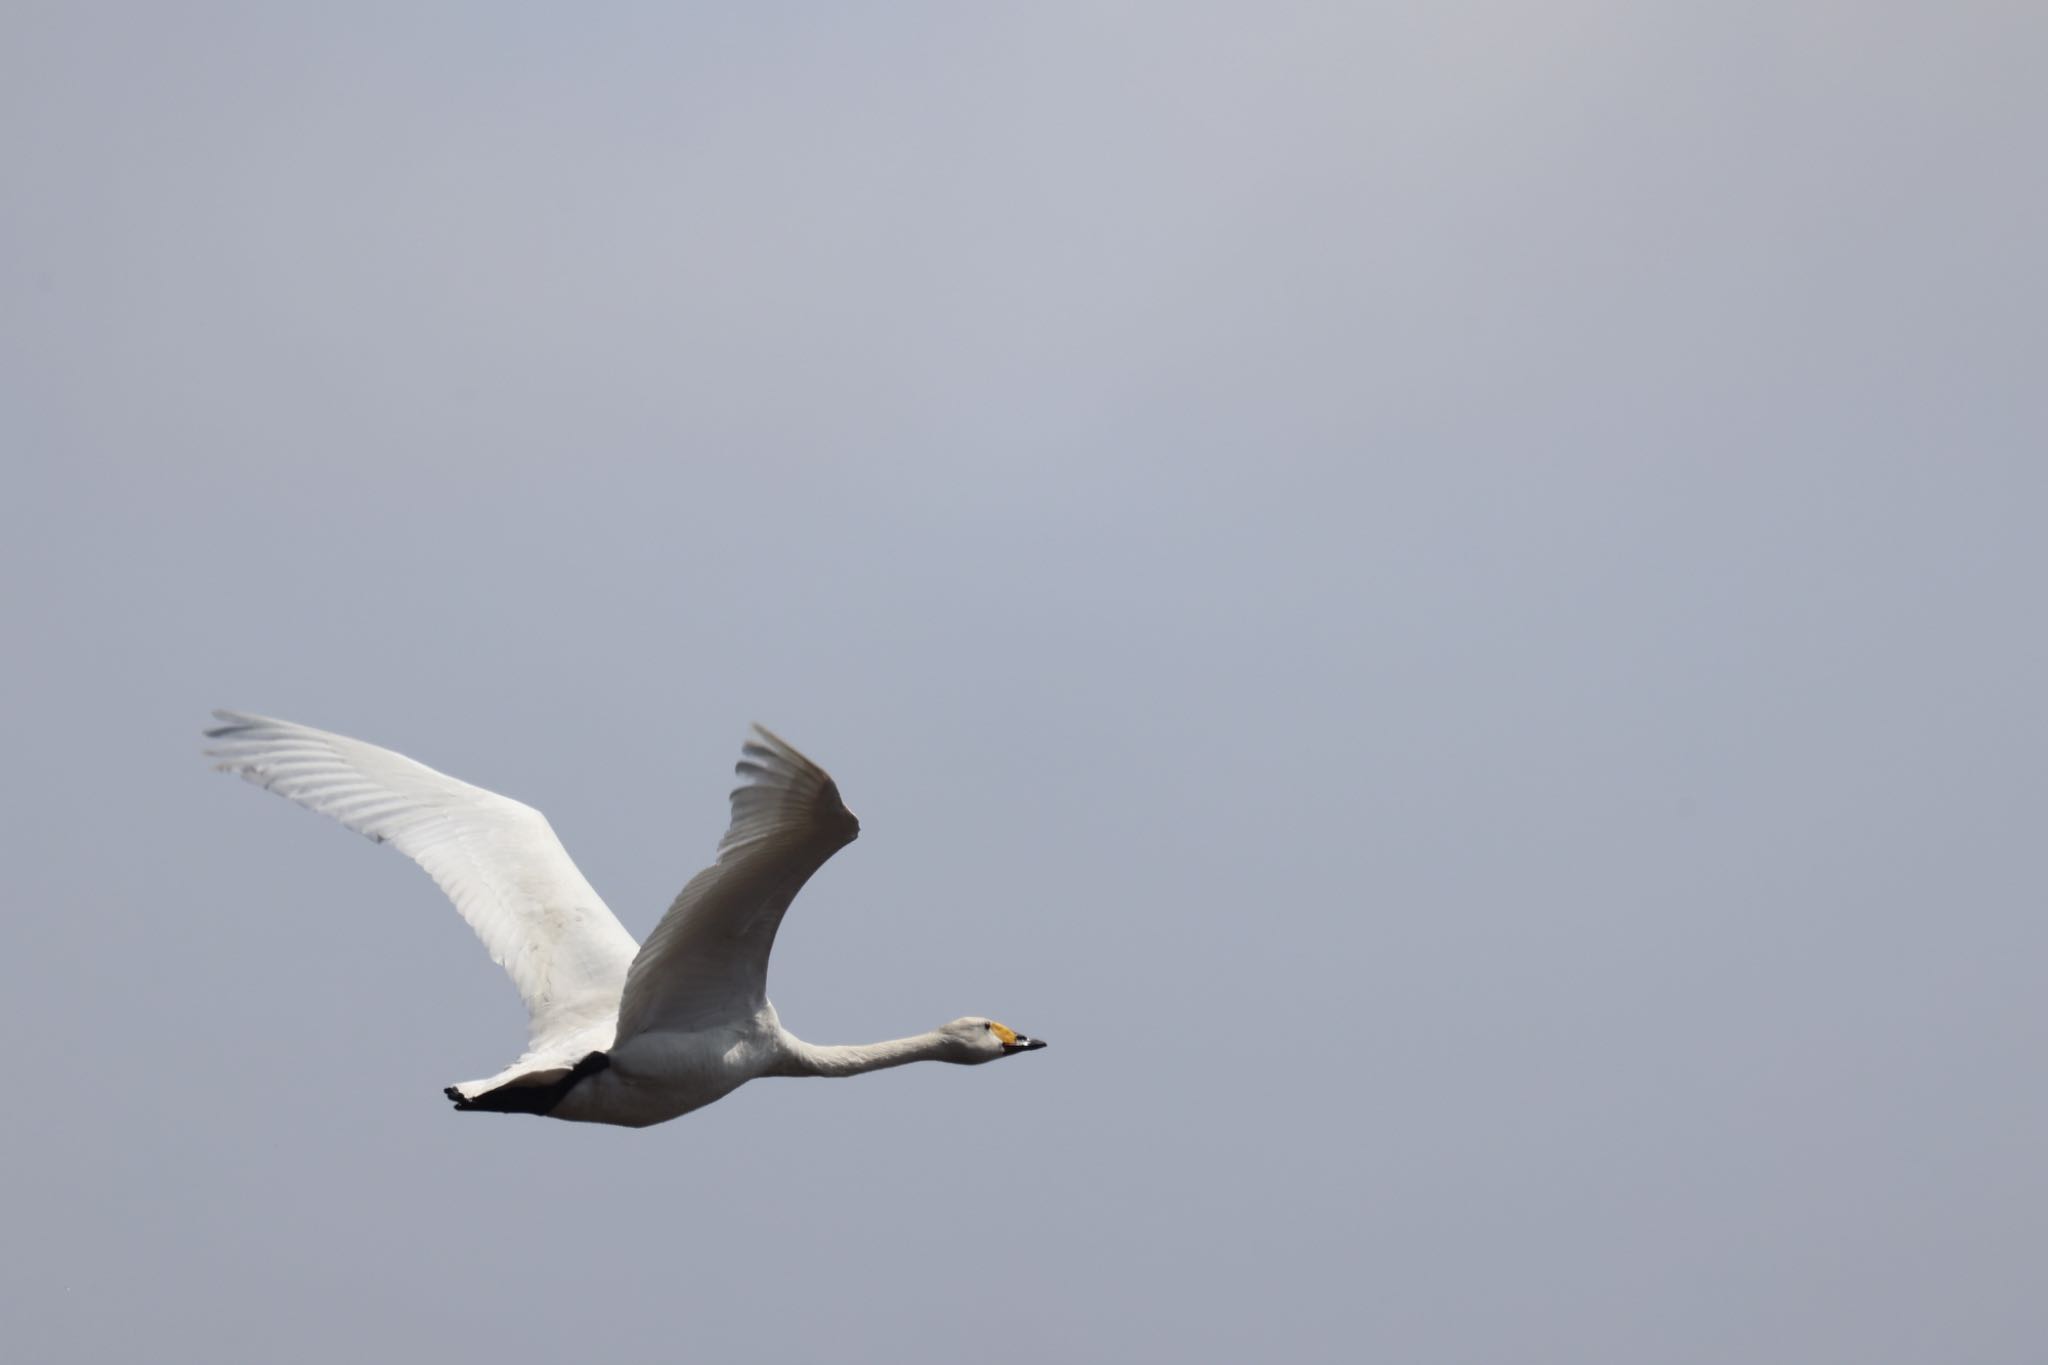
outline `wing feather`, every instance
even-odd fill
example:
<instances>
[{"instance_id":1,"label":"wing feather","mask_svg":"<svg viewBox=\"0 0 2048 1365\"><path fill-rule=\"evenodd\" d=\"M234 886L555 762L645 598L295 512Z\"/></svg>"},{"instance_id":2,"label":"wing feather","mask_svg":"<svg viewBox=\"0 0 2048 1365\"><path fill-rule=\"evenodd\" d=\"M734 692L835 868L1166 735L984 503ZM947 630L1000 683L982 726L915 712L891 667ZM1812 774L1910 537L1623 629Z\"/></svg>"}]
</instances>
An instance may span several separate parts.
<instances>
[{"instance_id":1,"label":"wing feather","mask_svg":"<svg viewBox=\"0 0 2048 1365\"><path fill-rule=\"evenodd\" d=\"M457 780L385 748L286 721L229 711L214 712L224 724L207 732L218 767L323 814L378 843L389 843L426 870L512 979L530 1014L529 1060L574 1050L602 1032L601 1048L637 945L579 871L540 812L509 798Z\"/></svg>"},{"instance_id":2,"label":"wing feather","mask_svg":"<svg viewBox=\"0 0 2048 1365\"><path fill-rule=\"evenodd\" d=\"M859 826L827 773L773 733L756 724L735 769L742 782L731 794L731 820L718 848L716 862L689 881L632 962L620 1008L618 1039L649 1031L692 1028L749 1015L765 1004L767 967L777 929L795 895L824 862L858 835Z\"/></svg>"}]
</instances>

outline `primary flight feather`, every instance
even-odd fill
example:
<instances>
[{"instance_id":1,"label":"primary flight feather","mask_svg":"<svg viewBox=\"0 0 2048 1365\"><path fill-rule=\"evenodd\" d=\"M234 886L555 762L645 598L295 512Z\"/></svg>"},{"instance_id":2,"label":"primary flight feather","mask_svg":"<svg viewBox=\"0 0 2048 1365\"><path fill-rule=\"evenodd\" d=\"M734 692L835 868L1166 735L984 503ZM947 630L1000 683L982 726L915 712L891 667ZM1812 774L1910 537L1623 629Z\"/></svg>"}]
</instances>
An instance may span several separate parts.
<instances>
[{"instance_id":1,"label":"primary flight feather","mask_svg":"<svg viewBox=\"0 0 2048 1365\"><path fill-rule=\"evenodd\" d=\"M691 878L644 944L637 945L574 864L542 815L529 806L447 776L388 749L290 722L218 710L222 726L206 731L217 766L399 850L427 871L513 980L530 1015L527 1049L495 1076L446 1088L457 1110L526 1113L639 1128L698 1109L758 1076L849 1075L920 1060L979 1063L1045 1046L989 1019L965 1017L925 1034L869 1045L818 1047L783 1030L765 992L768 961L782 917L804 883L860 830L829 775L780 738L757 725L743 747L730 822L711 866Z\"/></svg>"}]
</instances>

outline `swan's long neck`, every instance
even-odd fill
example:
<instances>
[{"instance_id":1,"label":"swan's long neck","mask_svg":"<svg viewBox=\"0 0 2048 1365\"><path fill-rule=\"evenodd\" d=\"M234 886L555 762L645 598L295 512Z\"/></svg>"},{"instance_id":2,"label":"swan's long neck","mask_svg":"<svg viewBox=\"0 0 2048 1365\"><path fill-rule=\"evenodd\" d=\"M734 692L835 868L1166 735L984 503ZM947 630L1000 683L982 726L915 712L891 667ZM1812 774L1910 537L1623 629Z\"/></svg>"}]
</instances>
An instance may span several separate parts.
<instances>
[{"instance_id":1,"label":"swan's long neck","mask_svg":"<svg viewBox=\"0 0 2048 1365\"><path fill-rule=\"evenodd\" d=\"M935 1031L916 1036L864 1045L813 1045L787 1034L785 1043L790 1075L836 1077L855 1075L923 1060L939 1060L949 1041L942 1033Z\"/></svg>"}]
</instances>

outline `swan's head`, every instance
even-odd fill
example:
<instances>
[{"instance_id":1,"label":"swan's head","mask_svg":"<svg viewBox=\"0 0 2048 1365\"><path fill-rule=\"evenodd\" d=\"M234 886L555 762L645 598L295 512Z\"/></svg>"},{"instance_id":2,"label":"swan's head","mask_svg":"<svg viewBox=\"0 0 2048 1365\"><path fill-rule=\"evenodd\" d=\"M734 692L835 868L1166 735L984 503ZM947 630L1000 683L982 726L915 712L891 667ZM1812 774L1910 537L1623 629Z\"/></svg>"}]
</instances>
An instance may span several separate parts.
<instances>
[{"instance_id":1,"label":"swan's head","mask_svg":"<svg viewBox=\"0 0 2048 1365\"><path fill-rule=\"evenodd\" d=\"M994 1020L978 1017L956 1019L938 1031L952 1044L950 1060L966 1064L978 1064L1006 1056L1040 1049L1046 1046L1043 1040L1027 1037Z\"/></svg>"}]
</instances>

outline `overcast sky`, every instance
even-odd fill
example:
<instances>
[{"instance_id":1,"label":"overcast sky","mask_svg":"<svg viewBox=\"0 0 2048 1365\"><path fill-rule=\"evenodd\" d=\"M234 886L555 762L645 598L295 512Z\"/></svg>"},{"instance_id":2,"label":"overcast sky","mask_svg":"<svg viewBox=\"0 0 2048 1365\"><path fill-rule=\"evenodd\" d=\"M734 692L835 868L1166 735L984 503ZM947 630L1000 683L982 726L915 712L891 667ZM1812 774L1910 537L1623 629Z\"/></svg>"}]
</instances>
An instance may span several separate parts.
<instances>
[{"instance_id":1,"label":"overcast sky","mask_svg":"<svg viewBox=\"0 0 2048 1365\"><path fill-rule=\"evenodd\" d=\"M0 806L10 877L0 991L9 1038L0 1317L18 1359L888 1361L2037 1362L2048 1335L2048 637L2047 8L2028 3L1146 5L7 5L0 13L0 693L12 722ZM770 723L832 771L866 827L790 913L770 983L785 1024L821 1043L891 1038L976 1012L1052 1041L1026 1061L753 1086L675 1123L639 1132L451 1112L438 1089L509 1062L524 1036L518 998L425 877L392 853L206 768L197 731L222 705L357 734L537 805L636 936L713 850L744 725Z\"/></svg>"}]
</instances>

